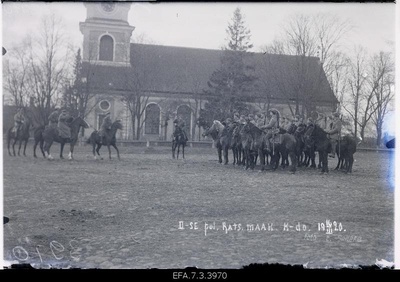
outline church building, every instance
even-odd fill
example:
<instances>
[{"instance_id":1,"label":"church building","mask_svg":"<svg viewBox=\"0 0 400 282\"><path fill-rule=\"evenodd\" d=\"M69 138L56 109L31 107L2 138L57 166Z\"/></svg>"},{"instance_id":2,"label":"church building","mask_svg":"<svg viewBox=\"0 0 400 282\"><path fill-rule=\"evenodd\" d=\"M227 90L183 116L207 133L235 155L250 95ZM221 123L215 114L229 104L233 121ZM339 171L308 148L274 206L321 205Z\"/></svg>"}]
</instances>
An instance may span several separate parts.
<instances>
[{"instance_id":1,"label":"church building","mask_svg":"<svg viewBox=\"0 0 400 282\"><path fill-rule=\"evenodd\" d=\"M223 50L214 50L131 43L131 39L135 28L129 24L128 19L131 3L102 2L104 3L84 3L87 10L87 19L79 24L83 37L82 55L84 74L82 81L86 82L88 91L93 94L88 107L91 111L85 120L98 130L105 115L109 112L112 120L121 119L124 127L116 137L120 139L136 139L138 132L140 140L171 140L173 129L173 121L177 115L183 115L189 140L202 140L201 134L203 129L196 124L200 112L208 98L206 92L211 74L220 67ZM311 97L317 111L330 112L336 108L338 102L330 87L318 57L302 58L298 56L278 55L253 52L249 59L254 66L259 77L259 85L249 97L249 102L257 111L264 112L268 100L268 106L279 109L282 114L290 116L289 104L294 105L296 98L307 102ZM300 89L295 84L296 79L304 79L305 74L308 78L309 84ZM307 66L306 71L302 70L299 77L300 70L296 68L300 63ZM89 136L92 130L86 130L84 136ZM131 119L136 114L137 118Z\"/></svg>"}]
</instances>

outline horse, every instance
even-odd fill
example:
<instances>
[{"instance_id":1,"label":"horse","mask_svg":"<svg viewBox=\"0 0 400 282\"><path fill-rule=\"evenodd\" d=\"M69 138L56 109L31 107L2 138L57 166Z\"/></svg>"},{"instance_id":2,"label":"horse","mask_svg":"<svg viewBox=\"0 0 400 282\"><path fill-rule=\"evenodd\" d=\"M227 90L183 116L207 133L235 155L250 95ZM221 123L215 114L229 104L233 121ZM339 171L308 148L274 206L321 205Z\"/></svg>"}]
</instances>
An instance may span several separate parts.
<instances>
[{"instance_id":1,"label":"horse","mask_svg":"<svg viewBox=\"0 0 400 282\"><path fill-rule=\"evenodd\" d=\"M186 145L186 139L182 129L180 127L176 126L175 125L175 130L173 134L172 147L172 156L174 160L175 158L175 152L176 148L178 149L177 152L177 158L179 158L179 155L180 147L182 147L182 155L183 159L185 158L184 155L184 149Z\"/></svg>"},{"instance_id":2,"label":"horse","mask_svg":"<svg viewBox=\"0 0 400 282\"><path fill-rule=\"evenodd\" d=\"M254 148L253 145L254 139L250 126L250 122L248 122L241 128L240 133L240 139L242 144L241 145L243 152L243 163L245 166L246 171L249 168L254 169L256 161Z\"/></svg>"},{"instance_id":3,"label":"horse","mask_svg":"<svg viewBox=\"0 0 400 282\"><path fill-rule=\"evenodd\" d=\"M273 137L269 140L265 140L265 142L270 142L270 148L273 148L271 156L271 160L270 164L272 169L275 170L278 168L280 156L284 160L290 158L291 164L290 168L290 172L293 174L296 172L297 164L296 148L297 144L294 136L288 133L279 133Z\"/></svg>"},{"instance_id":4,"label":"horse","mask_svg":"<svg viewBox=\"0 0 400 282\"><path fill-rule=\"evenodd\" d=\"M87 141L87 143L92 145L93 150L92 150L94 157L94 159L97 159L95 151L97 154L101 159L103 159L100 154L99 151L102 146L102 145L106 145L108 149L109 155L109 159L111 159L111 151L110 146L113 146L117 152L117 156L120 161L120 156L119 151L116 145L116 133L118 129L122 129L123 127L121 121L122 120L116 120L116 121L112 123L111 128L110 130L105 132L105 135L102 140L97 130L93 131ZM96 147L97 144L97 149Z\"/></svg>"},{"instance_id":5,"label":"horse","mask_svg":"<svg viewBox=\"0 0 400 282\"><path fill-rule=\"evenodd\" d=\"M78 139L79 132L81 127L88 128L89 126L85 120L79 116L72 119L69 125L71 129L71 138L61 138L59 135L58 129L46 126L47 127L40 127L35 130L34 136L35 140L34 147L34 156L36 159L36 148L39 142L40 143L40 147L44 157L50 160L54 159L50 153L50 149L54 141L55 142L60 143L60 159L64 159L63 154L64 145L67 143L70 143L70 152L67 159L73 160L73 155L74 147Z\"/></svg>"},{"instance_id":6,"label":"horse","mask_svg":"<svg viewBox=\"0 0 400 282\"><path fill-rule=\"evenodd\" d=\"M322 169L321 173L328 173L328 154L331 150L331 145L330 141L327 136L327 134L322 128L315 124L311 124L308 128L304 136L305 136L306 143L310 144L314 142L316 152L317 150L318 152Z\"/></svg>"},{"instance_id":7,"label":"horse","mask_svg":"<svg viewBox=\"0 0 400 282\"><path fill-rule=\"evenodd\" d=\"M244 154L242 146L241 136L240 132L244 125L242 124L237 124L234 128L232 132L232 145L233 155L234 159L233 164L239 165L243 165L245 164L244 157L241 157L245 155Z\"/></svg>"},{"instance_id":8,"label":"horse","mask_svg":"<svg viewBox=\"0 0 400 282\"><path fill-rule=\"evenodd\" d=\"M16 133L14 130L14 126L10 128L7 132L7 142L8 152L11 157L12 155L10 151L10 146L11 140L15 140L14 141L12 145L13 152L13 156L16 156L15 149L15 145L19 140L18 156L20 156L20 152L22 144L23 141L24 143L23 155L26 156L26 149L27 145L30 135L30 130L31 124L30 119L25 119L25 121L22 125L18 130Z\"/></svg>"},{"instance_id":9,"label":"horse","mask_svg":"<svg viewBox=\"0 0 400 282\"><path fill-rule=\"evenodd\" d=\"M256 166L257 158L254 156L258 156L260 160L261 170L262 171L266 170L265 169L266 158L267 156L267 164L268 162L268 153L266 150L265 135L263 131L259 128L250 122L245 125L244 126L243 133L249 133L251 136L252 143L250 146L248 157L250 154L250 158L247 159L250 163L246 166L254 170L255 164Z\"/></svg>"},{"instance_id":10,"label":"horse","mask_svg":"<svg viewBox=\"0 0 400 282\"><path fill-rule=\"evenodd\" d=\"M293 135L295 137L296 141L296 152L298 164L300 166L306 165L306 154L305 149L304 134L307 127L305 124L300 124L296 129Z\"/></svg>"},{"instance_id":11,"label":"horse","mask_svg":"<svg viewBox=\"0 0 400 282\"><path fill-rule=\"evenodd\" d=\"M349 135L345 135L340 141L340 145L338 141L335 149L338 157L338 162L336 167L335 170L344 169L346 174L348 173L352 173L352 168L354 160L353 156L356 151L357 145L356 139Z\"/></svg>"},{"instance_id":12,"label":"horse","mask_svg":"<svg viewBox=\"0 0 400 282\"><path fill-rule=\"evenodd\" d=\"M213 139L218 152L219 163L222 163L222 151L224 155L224 164L227 165L229 161L228 158L228 151L231 147L232 134L232 130L227 129L222 123L216 120L217 121L214 121L212 126L206 130L203 134L203 137L210 135Z\"/></svg>"}]
</instances>

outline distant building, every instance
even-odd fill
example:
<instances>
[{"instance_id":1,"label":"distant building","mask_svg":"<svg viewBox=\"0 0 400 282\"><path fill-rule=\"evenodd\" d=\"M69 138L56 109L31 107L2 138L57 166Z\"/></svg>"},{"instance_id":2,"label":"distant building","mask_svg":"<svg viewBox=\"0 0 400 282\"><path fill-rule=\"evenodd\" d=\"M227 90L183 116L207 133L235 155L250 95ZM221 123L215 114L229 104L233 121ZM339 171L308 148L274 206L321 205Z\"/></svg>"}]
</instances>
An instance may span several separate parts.
<instances>
[{"instance_id":1,"label":"distant building","mask_svg":"<svg viewBox=\"0 0 400 282\"><path fill-rule=\"evenodd\" d=\"M220 65L221 50L212 50L129 43L134 29L127 21L131 3L102 3L85 3L87 11L87 19L79 24L83 37L83 50L84 72L88 75L84 78L91 92L97 94L90 102L91 111L86 120L96 129L98 129L106 113L110 111L112 120L119 118L123 121L124 127L117 138L130 139L134 136L131 114L128 107L121 100L131 93L142 93L141 105L143 128L139 139L156 140L170 140L173 129L173 120L177 114L181 114L186 122L189 139L198 140L202 130L195 125L200 110L208 100L203 91L208 88L207 83L211 75ZM286 115L290 114L287 104L298 99L314 104L320 112L330 112L336 108L338 102L330 87L318 58L256 53L252 53L247 57L248 62L255 66L255 72L259 75L259 88L249 95L249 102L262 111L262 103L265 107L266 95L270 98L270 104ZM294 77L307 80L307 86L299 90L293 85ZM298 75L299 71L297 67L300 63L307 68L303 70L304 78ZM85 135L89 135L92 131L86 130ZM308 100L311 92L313 99Z\"/></svg>"}]
</instances>

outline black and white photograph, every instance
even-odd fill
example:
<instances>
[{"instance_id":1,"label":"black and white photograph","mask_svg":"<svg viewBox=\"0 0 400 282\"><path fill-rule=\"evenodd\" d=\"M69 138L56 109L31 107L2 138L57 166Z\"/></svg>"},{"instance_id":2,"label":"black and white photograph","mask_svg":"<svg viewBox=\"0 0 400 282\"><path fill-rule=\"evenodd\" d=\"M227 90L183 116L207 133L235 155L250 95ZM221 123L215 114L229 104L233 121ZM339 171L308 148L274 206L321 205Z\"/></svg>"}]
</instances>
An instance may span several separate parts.
<instances>
[{"instance_id":1,"label":"black and white photograph","mask_svg":"<svg viewBox=\"0 0 400 282\"><path fill-rule=\"evenodd\" d=\"M295 266L302 269L395 269L395 138L396 130L395 83L396 3L194 2L104 2L2 2L2 120L3 126L2 159L2 223L0 252L4 269L23 267L39 269L184 269L172 273L170 279L229 279L233 275L223 269L243 269L258 265Z\"/></svg>"}]
</instances>

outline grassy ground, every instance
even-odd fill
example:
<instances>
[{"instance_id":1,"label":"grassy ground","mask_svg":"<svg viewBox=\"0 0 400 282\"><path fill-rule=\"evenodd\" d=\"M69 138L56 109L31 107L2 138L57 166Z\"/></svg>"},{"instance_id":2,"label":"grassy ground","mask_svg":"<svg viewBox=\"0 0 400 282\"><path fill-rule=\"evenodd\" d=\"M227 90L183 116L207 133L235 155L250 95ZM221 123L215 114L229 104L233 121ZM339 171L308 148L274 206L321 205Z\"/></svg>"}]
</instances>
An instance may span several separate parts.
<instances>
[{"instance_id":1,"label":"grassy ground","mask_svg":"<svg viewBox=\"0 0 400 282\"><path fill-rule=\"evenodd\" d=\"M285 171L260 173L218 163L215 148L187 148L185 160L172 160L169 148L121 147L121 160L93 160L89 146L76 148L74 161L57 159L58 144L52 147L54 161L33 158L30 145L27 152L29 157L10 157L4 153L4 214L11 219L4 227L4 255L6 260L31 263L38 267L58 267L75 266L83 268L182 268L190 265L205 268L238 268L251 263L263 263L306 264L310 267L339 266L343 264L358 265L372 265L378 259L394 260L394 186L394 177L389 169L394 153L357 152L352 176L334 171L325 176L312 169L300 169L294 176ZM336 226L331 235L321 228L328 220L335 221ZM331 169L337 164L330 162ZM179 228L183 221L183 229ZM107 155L103 148L102 154Z\"/></svg>"}]
</instances>

